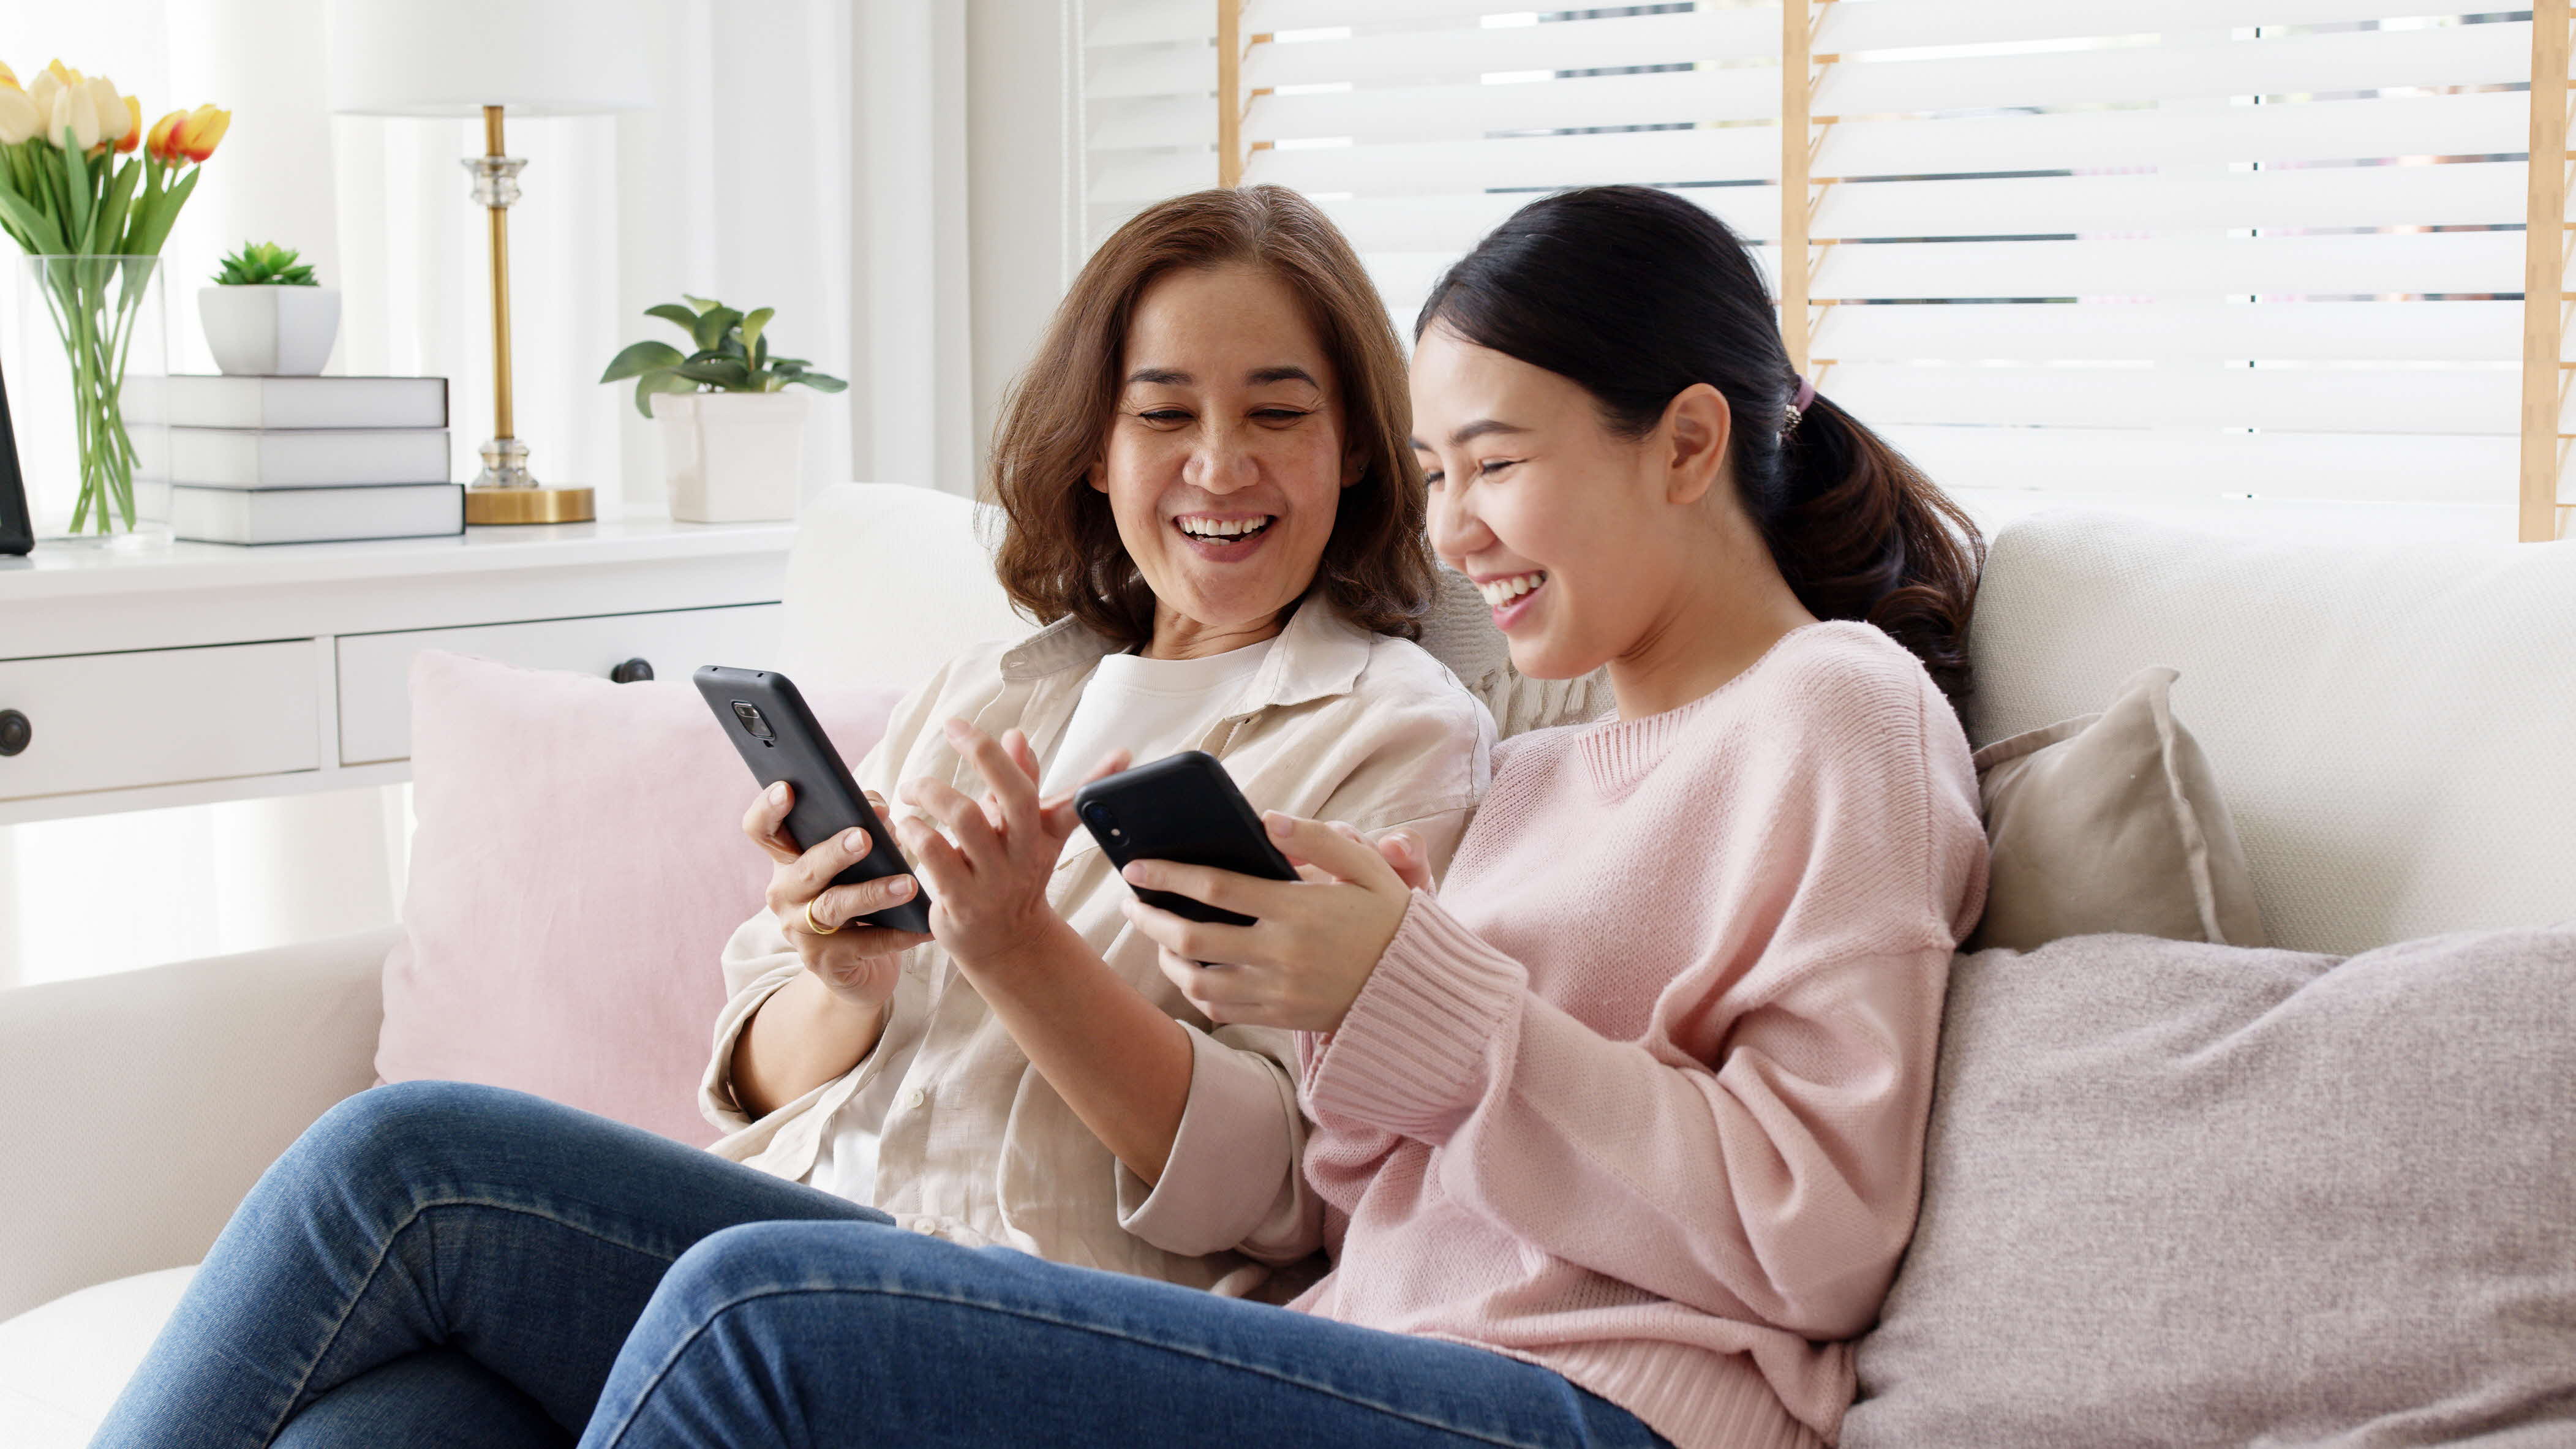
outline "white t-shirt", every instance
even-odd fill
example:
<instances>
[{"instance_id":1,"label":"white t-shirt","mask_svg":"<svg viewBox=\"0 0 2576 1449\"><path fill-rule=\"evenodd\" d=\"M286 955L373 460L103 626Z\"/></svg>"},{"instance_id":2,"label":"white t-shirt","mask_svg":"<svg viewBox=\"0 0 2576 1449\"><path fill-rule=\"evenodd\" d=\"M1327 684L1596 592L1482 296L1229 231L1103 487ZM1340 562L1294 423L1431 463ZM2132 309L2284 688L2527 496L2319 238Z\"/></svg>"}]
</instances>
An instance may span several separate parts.
<instances>
[{"instance_id":1,"label":"white t-shirt","mask_svg":"<svg viewBox=\"0 0 2576 1449\"><path fill-rule=\"evenodd\" d=\"M1166 660L1131 654L1108 655L1099 661L1040 776L1042 798L1074 790L1103 758L1121 748L1131 751L1133 764L1147 763L1195 745L1233 703L1267 657L1273 641L1198 659ZM806 1183L856 1202L872 1204L880 1126L892 1109L904 1073L881 1072L843 1104L822 1136Z\"/></svg>"}]
</instances>

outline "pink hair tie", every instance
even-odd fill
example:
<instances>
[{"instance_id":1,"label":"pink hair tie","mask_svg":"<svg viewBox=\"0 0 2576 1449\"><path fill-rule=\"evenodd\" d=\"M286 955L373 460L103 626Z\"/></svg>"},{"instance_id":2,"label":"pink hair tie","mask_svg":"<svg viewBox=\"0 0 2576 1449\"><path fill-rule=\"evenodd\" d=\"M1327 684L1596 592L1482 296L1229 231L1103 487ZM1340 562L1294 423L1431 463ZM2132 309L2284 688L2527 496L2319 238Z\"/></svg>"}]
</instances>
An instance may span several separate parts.
<instances>
[{"instance_id":1,"label":"pink hair tie","mask_svg":"<svg viewBox=\"0 0 2576 1449\"><path fill-rule=\"evenodd\" d=\"M1801 374L1793 374L1798 384L1794 399L1788 407L1780 436L1785 438L1795 430L1804 413L1816 395L1813 383Z\"/></svg>"}]
</instances>

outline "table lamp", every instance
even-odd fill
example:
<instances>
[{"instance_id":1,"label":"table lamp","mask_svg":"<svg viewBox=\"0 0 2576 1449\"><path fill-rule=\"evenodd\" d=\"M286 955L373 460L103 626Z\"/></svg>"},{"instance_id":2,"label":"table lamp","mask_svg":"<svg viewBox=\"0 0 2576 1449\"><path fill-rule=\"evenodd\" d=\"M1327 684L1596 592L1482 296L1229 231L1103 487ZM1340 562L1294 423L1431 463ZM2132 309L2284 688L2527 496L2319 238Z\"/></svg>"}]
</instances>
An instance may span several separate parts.
<instances>
[{"instance_id":1,"label":"table lamp","mask_svg":"<svg viewBox=\"0 0 2576 1449\"><path fill-rule=\"evenodd\" d=\"M613 0L333 0L328 18L332 109L340 114L483 118L487 155L465 158L474 200L488 209L494 346L495 436L481 446L482 468L465 497L468 524L575 523L596 517L592 488L539 486L528 469L528 447L513 431L506 209L521 196L517 178L525 160L504 154L504 110L530 116L560 116L645 108L650 104L642 47L630 8Z\"/></svg>"}]
</instances>

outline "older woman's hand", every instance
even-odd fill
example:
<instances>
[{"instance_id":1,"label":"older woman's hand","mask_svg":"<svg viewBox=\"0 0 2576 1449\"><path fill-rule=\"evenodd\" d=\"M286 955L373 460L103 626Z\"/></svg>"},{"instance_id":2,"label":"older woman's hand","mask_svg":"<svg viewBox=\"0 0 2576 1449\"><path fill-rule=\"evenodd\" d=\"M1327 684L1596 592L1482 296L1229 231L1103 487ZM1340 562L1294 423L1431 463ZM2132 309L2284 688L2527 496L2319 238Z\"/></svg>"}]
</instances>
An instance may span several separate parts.
<instances>
[{"instance_id":1,"label":"older woman's hand","mask_svg":"<svg viewBox=\"0 0 2576 1449\"><path fill-rule=\"evenodd\" d=\"M1123 904L1130 923L1160 946L1163 972L1210 1021L1328 1032L1337 1029L1400 927L1413 888L1430 884L1417 841L1395 831L1374 847L1349 827L1268 812L1263 819L1274 843L1300 868L1301 882L1273 881L1179 862L1142 860L1129 863L1123 875L1132 885L1176 893L1256 920L1249 926L1194 922L1136 899Z\"/></svg>"},{"instance_id":2,"label":"older woman's hand","mask_svg":"<svg viewBox=\"0 0 2576 1449\"><path fill-rule=\"evenodd\" d=\"M872 847L865 831L852 827L800 853L782 827L793 804L793 787L781 781L757 798L744 817L743 830L775 863L765 900L803 964L833 995L853 1005L874 1010L890 998L899 979L901 953L932 939L924 935L857 923L857 919L911 900L915 883L910 875L890 876L850 885L831 886L831 879L864 857ZM884 801L871 793L868 800L884 816ZM809 926L840 927L820 934Z\"/></svg>"},{"instance_id":3,"label":"older woman's hand","mask_svg":"<svg viewBox=\"0 0 2576 1449\"><path fill-rule=\"evenodd\" d=\"M909 816L894 828L931 888L933 936L970 972L1009 969L1017 948L1043 943L1057 919L1046 893L1063 845L1078 824L1070 792L1052 800L1039 800L1040 767L1022 731L1011 729L998 742L961 719L946 724L947 738L983 777L988 790L979 802L941 781L924 777L903 782L900 797L938 820L940 830ZM1118 751L1092 770L1084 783L1125 768L1128 752Z\"/></svg>"}]
</instances>

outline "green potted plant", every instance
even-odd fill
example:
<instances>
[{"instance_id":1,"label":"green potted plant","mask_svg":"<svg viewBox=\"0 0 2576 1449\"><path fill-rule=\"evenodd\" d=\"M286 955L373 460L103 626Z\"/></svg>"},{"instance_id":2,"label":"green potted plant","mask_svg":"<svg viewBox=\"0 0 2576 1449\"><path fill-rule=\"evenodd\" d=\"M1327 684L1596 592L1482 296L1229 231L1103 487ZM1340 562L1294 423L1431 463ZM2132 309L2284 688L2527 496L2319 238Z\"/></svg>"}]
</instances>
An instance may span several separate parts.
<instances>
[{"instance_id":1,"label":"green potted plant","mask_svg":"<svg viewBox=\"0 0 2576 1449\"><path fill-rule=\"evenodd\" d=\"M648 339L619 352L601 376L602 383L634 379L636 408L656 423L662 437L673 518L685 521L710 522L786 519L795 516L810 395L784 391L791 386L829 393L845 391L845 381L813 370L806 360L773 355L766 331L775 309L763 307L746 313L710 299L690 297L646 309L645 315L667 320L687 333L693 352Z\"/></svg>"},{"instance_id":2,"label":"green potted plant","mask_svg":"<svg viewBox=\"0 0 2576 1449\"><path fill-rule=\"evenodd\" d=\"M270 243L245 243L199 292L199 312L210 350L221 372L240 375L317 375L328 360L335 340L340 308L339 292L319 285L310 265L299 261L299 252Z\"/></svg>"}]
</instances>

